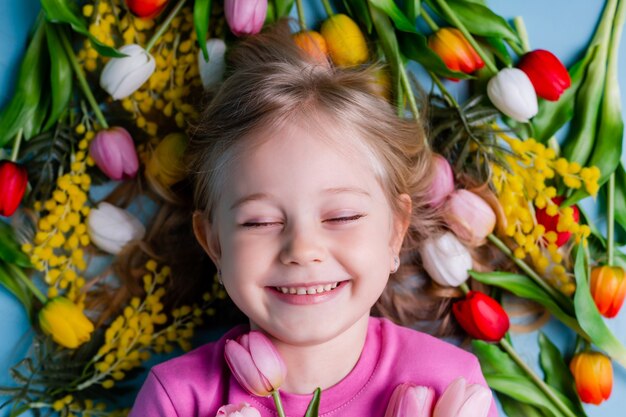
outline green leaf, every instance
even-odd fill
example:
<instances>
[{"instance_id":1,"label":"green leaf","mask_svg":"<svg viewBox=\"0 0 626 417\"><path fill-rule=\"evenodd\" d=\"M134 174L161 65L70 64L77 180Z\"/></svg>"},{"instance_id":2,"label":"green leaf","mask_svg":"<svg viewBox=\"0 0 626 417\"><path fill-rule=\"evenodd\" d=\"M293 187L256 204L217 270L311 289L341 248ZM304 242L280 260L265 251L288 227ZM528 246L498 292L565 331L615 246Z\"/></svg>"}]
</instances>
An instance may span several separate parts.
<instances>
[{"instance_id":1,"label":"green leaf","mask_svg":"<svg viewBox=\"0 0 626 417\"><path fill-rule=\"evenodd\" d=\"M501 62L507 66L512 66L513 62L511 57L505 44L503 40L499 38L493 37L486 37L485 40L489 48L493 53Z\"/></svg>"},{"instance_id":2,"label":"green leaf","mask_svg":"<svg viewBox=\"0 0 626 417\"><path fill-rule=\"evenodd\" d=\"M575 265L574 269L577 287L574 298L577 318L582 329L585 330L594 344L604 351L622 366L626 368L626 349L614 335L605 323L596 306L592 298L590 293L583 251L581 245L577 245L575 251Z\"/></svg>"},{"instance_id":3,"label":"green leaf","mask_svg":"<svg viewBox=\"0 0 626 417\"><path fill-rule=\"evenodd\" d=\"M488 7L480 3L463 0L445 0L447 4L452 10L461 23L466 27L469 32L475 35L486 37L491 37L510 40L518 44L522 44L518 35L502 17L496 14ZM446 16L433 0L427 0L427 2L434 11L445 20L447 20Z\"/></svg>"},{"instance_id":4,"label":"green leaf","mask_svg":"<svg viewBox=\"0 0 626 417\"><path fill-rule=\"evenodd\" d=\"M584 77L588 65L595 55L597 51L597 45L588 49L584 57L573 65L569 70L571 84L569 88L564 91L558 101L549 101L540 99L538 114L531 120L534 131L536 140L545 143L562 127L571 119L574 113L574 104L576 95Z\"/></svg>"},{"instance_id":5,"label":"green leaf","mask_svg":"<svg viewBox=\"0 0 626 417\"><path fill-rule=\"evenodd\" d=\"M304 417L318 417L319 411L319 407L321 392L321 390L318 386L314 392L313 397L307 408L306 412Z\"/></svg>"},{"instance_id":6,"label":"green leaf","mask_svg":"<svg viewBox=\"0 0 626 417\"><path fill-rule=\"evenodd\" d=\"M387 15L393 21L396 28L402 31L413 33L417 33L414 22L408 19L401 10L395 3L393 0L369 0L370 4L375 7L379 10Z\"/></svg>"},{"instance_id":7,"label":"green leaf","mask_svg":"<svg viewBox=\"0 0 626 417\"><path fill-rule=\"evenodd\" d=\"M357 21L365 27L368 34L371 34L373 25L372 20L367 2L367 0L344 0L344 4L346 8L349 12L352 18Z\"/></svg>"},{"instance_id":8,"label":"green leaf","mask_svg":"<svg viewBox=\"0 0 626 417\"><path fill-rule=\"evenodd\" d=\"M615 172L615 204L614 211L615 219L622 227L626 229L626 170L621 162Z\"/></svg>"},{"instance_id":9,"label":"green leaf","mask_svg":"<svg viewBox=\"0 0 626 417\"><path fill-rule=\"evenodd\" d=\"M0 148L10 142L20 129L28 125L30 130L24 129L24 138L28 139L35 134L32 130L33 124L32 120L35 116L41 103L41 93L42 89L45 52L46 46L44 42L45 33L44 20L40 18L37 22L35 30L22 61L14 93L9 103L0 111Z\"/></svg>"},{"instance_id":10,"label":"green leaf","mask_svg":"<svg viewBox=\"0 0 626 417\"><path fill-rule=\"evenodd\" d=\"M29 257L22 251L15 237L12 227L3 221L0 221L0 259L8 263L14 264L24 268L32 267Z\"/></svg>"},{"instance_id":11,"label":"green leaf","mask_svg":"<svg viewBox=\"0 0 626 417\"><path fill-rule=\"evenodd\" d=\"M411 22L415 22L416 18L421 14L421 0L406 0L404 3L405 13L407 17Z\"/></svg>"},{"instance_id":12,"label":"green leaf","mask_svg":"<svg viewBox=\"0 0 626 417\"><path fill-rule=\"evenodd\" d=\"M466 73L451 70L446 66L444 62L433 50L428 47L427 38L419 33L411 33L406 32L398 34L400 48L405 56L419 63L427 69L443 77L454 79L470 79L476 78Z\"/></svg>"},{"instance_id":13,"label":"green leaf","mask_svg":"<svg viewBox=\"0 0 626 417\"><path fill-rule=\"evenodd\" d=\"M388 18L385 14L376 8L372 7L370 9L370 13L373 25L375 29L382 49L390 66L393 79L396 83L399 78L400 71L399 66L402 65L402 56L401 58L395 31Z\"/></svg>"},{"instance_id":14,"label":"green leaf","mask_svg":"<svg viewBox=\"0 0 626 417\"><path fill-rule=\"evenodd\" d=\"M2 262L0 262L0 285L4 286L5 288L17 298L24 307L29 316L32 310L33 298L32 294L28 290L27 288L11 275Z\"/></svg>"},{"instance_id":15,"label":"green leaf","mask_svg":"<svg viewBox=\"0 0 626 417\"><path fill-rule=\"evenodd\" d=\"M275 6L275 14L278 20L279 19L289 15L294 4L295 0L274 0Z\"/></svg>"},{"instance_id":16,"label":"green leaf","mask_svg":"<svg viewBox=\"0 0 626 417\"><path fill-rule=\"evenodd\" d=\"M540 408L527 404L517 401L506 395L501 393L498 394L498 399L507 417L545 417L545 413Z\"/></svg>"},{"instance_id":17,"label":"green leaf","mask_svg":"<svg viewBox=\"0 0 626 417\"><path fill-rule=\"evenodd\" d=\"M211 0L196 0L194 3L193 13L195 32L196 30L197 39L205 61L208 62L209 58L208 52L206 46L206 39L208 31L209 22L211 11Z\"/></svg>"},{"instance_id":18,"label":"green leaf","mask_svg":"<svg viewBox=\"0 0 626 417\"><path fill-rule=\"evenodd\" d=\"M519 376L526 376L525 372L511 358L507 353L502 350L495 344L489 343L479 340L472 340L472 350L479 359L483 373L498 374L507 374Z\"/></svg>"},{"instance_id":19,"label":"green leaf","mask_svg":"<svg viewBox=\"0 0 626 417\"><path fill-rule=\"evenodd\" d=\"M560 307L560 305L546 292L528 277L524 275L498 271L497 272L485 273L470 270L469 273L472 277L480 282L507 290L520 297L532 300L542 305L559 320L580 334L584 333L574 318ZM563 298L570 303L569 299ZM571 311L574 311L572 306Z\"/></svg>"},{"instance_id":20,"label":"green leaf","mask_svg":"<svg viewBox=\"0 0 626 417\"><path fill-rule=\"evenodd\" d=\"M62 46L58 31L63 29L57 25L46 24L45 26L48 51L50 58L50 82L52 101L48 119L43 129L45 131L51 128L58 120L62 113L66 110L72 94L72 70L69 59L66 54Z\"/></svg>"},{"instance_id":21,"label":"green leaf","mask_svg":"<svg viewBox=\"0 0 626 417\"><path fill-rule=\"evenodd\" d=\"M545 378L545 382L556 390L564 395L569 400L568 404L577 416L586 416L579 398L574 388L574 382L573 377L559 350L549 339L543 332L539 332L540 362Z\"/></svg>"},{"instance_id":22,"label":"green leaf","mask_svg":"<svg viewBox=\"0 0 626 417\"><path fill-rule=\"evenodd\" d=\"M90 33L84 20L80 14L76 9L76 3L68 0L41 0L41 5L45 13L47 20L54 23L65 23L70 25L73 30L89 38L92 45L99 54L110 57L123 57L127 55L120 53L115 49L102 43Z\"/></svg>"},{"instance_id":23,"label":"green leaf","mask_svg":"<svg viewBox=\"0 0 626 417\"><path fill-rule=\"evenodd\" d=\"M499 392L501 392L520 402L538 407L548 412L547 416L561 417L564 415L541 390L532 382L519 376L507 375L499 375L485 374L485 378L491 388Z\"/></svg>"}]
</instances>

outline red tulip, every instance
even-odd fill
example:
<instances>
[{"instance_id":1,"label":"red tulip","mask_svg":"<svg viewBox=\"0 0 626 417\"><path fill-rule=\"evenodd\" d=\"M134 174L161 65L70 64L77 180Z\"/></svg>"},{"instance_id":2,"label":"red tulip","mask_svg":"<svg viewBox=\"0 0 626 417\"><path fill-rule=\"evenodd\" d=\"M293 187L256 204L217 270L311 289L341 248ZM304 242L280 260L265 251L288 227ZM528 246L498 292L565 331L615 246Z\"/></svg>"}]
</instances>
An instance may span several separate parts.
<instances>
[{"instance_id":1,"label":"red tulip","mask_svg":"<svg viewBox=\"0 0 626 417\"><path fill-rule=\"evenodd\" d=\"M571 84L571 80L568 71L558 58L549 51L538 49L525 54L521 59L517 66L528 75L538 96L547 100L553 101L557 101L564 90L568 88Z\"/></svg>"},{"instance_id":2,"label":"red tulip","mask_svg":"<svg viewBox=\"0 0 626 417\"><path fill-rule=\"evenodd\" d=\"M284 362L270 340L262 332L253 331L240 337L238 341L227 340L225 347L225 358L234 376L243 387L253 395L266 396L277 390L284 381L287 371Z\"/></svg>"},{"instance_id":3,"label":"red tulip","mask_svg":"<svg viewBox=\"0 0 626 417\"><path fill-rule=\"evenodd\" d=\"M543 225L545 229L545 233L550 232L555 232L557 235L556 245L559 247L563 246L569 239L572 233L568 231L558 231L557 228L559 221L560 215L558 212L556 215L552 216L547 213L547 207L541 209L537 208L536 211L536 219L539 224ZM572 205L573 213L573 219L578 224L580 215L578 207L576 205ZM559 207L564 200L561 196L552 198L552 201Z\"/></svg>"},{"instance_id":4,"label":"red tulip","mask_svg":"<svg viewBox=\"0 0 626 417\"><path fill-rule=\"evenodd\" d=\"M602 315L608 318L612 318L617 315L624 302L626 295L626 278L624 270L620 267L613 267L605 265L606 266L595 267L592 269L590 283L590 292L599 311Z\"/></svg>"},{"instance_id":5,"label":"red tulip","mask_svg":"<svg viewBox=\"0 0 626 417\"><path fill-rule=\"evenodd\" d=\"M613 380L613 372L610 359L606 356L598 352L586 351L576 354L570 363L570 369L574 377L577 392L583 402L598 405L605 400L609 398L612 390Z\"/></svg>"},{"instance_id":6,"label":"red tulip","mask_svg":"<svg viewBox=\"0 0 626 417\"><path fill-rule=\"evenodd\" d=\"M131 12L135 15L139 17L148 19L156 17L160 13L162 12L167 5L168 0L125 0L126 4Z\"/></svg>"},{"instance_id":7,"label":"red tulip","mask_svg":"<svg viewBox=\"0 0 626 417\"><path fill-rule=\"evenodd\" d=\"M434 388L422 386L416 386L409 383L404 383L397 386L393 392L386 410L385 417L431 417L434 401L435 393Z\"/></svg>"},{"instance_id":8,"label":"red tulip","mask_svg":"<svg viewBox=\"0 0 626 417\"><path fill-rule=\"evenodd\" d=\"M91 143L89 148L90 154L96 165L110 178L114 180L118 180L135 177L139 164L132 137L126 130L120 127L114 127L109 129L99 131Z\"/></svg>"},{"instance_id":9,"label":"red tulip","mask_svg":"<svg viewBox=\"0 0 626 417\"><path fill-rule=\"evenodd\" d=\"M0 215L5 216L11 216L19 206L27 186L27 170L22 166L9 160L4 160L0 162Z\"/></svg>"},{"instance_id":10,"label":"red tulip","mask_svg":"<svg viewBox=\"0 0 626 417\"><path fill-rule=\"evenodd\" d=\"M458 301L453 305L452 310L455 317L463 329L471 336L477 339L488 341L499 341L509 329L509 319L507 314L497 301L483 293L478 291L470 291L464 300Z\"/></svg>"},{"instance_id":11,"label":"red tulip","mask_svg":"<svg viewBox=\"0 0 626 417\"><path fill-rule=\"evenodd\" d=\"M436 54L440 56L448 68L455 71L460 71L469 74L483 67L484 63L476 51L458 29L448 27L440 29L428 38L428 45Z\"/></svg>"}]
</instances>

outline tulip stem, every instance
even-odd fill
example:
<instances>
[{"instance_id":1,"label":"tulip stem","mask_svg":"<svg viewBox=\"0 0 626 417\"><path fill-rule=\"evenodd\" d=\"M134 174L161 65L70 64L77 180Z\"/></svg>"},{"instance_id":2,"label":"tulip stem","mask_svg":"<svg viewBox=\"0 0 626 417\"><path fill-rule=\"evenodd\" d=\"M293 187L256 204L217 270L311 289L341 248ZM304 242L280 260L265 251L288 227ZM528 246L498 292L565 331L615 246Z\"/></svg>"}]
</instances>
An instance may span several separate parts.
<instances>
[{"instance_id":1,"label":"tulip stem","mask_svg":"<svg viewBox=\"0 0 626 417\"><path fill-rule=\"evenodd\" d=\"M301 31L305 31L307 30L305 16L303 7L302 2L302 0L296 0L296 4L298 17L299 24Z\"/></svg>"},{"instance_id":2,"label":"tulip stem","mask_svg":"<svg viewBox=\"0 0 626 417\"><path fill-rule=\"evenodd\" d=\"M429 74L434 83L436 84L441 92L445 97L448 101L450 105L457 109L461 108L460 107L458 103L443 84L437 75L431 71L429 71Z\"/></svg>"},{"instance_id":3,"label":"tulip stem","mask_svg":"<svg viewBox=\"0 0 626 417\"><path fill-rule=\"evenodd\" d=\"M285 417L285 413L283 407L280 397L279 391L278 390L274 390L271 394L273 398L277 411L279 417Z\"/></svg>"},{"instance_id":4,"label":"tulip stem","mask_svg":"<svg viewBox=\"0 0 626 417\"><path fill-rule=\"evenodd\" d=\"M422 7L420 15L424 19L427 24L432 30L434 32L438 31L440 28L432 18L426 11L426 10Z\"/></svg>"},{"instance_id":5,"label":"tulip stem","mask_svg":"<svg viewBox=\"0 0 626 417\"><path fill-rule=\"evenodd\" d=\"M183 6L186 0L180 0L171 11L161 25L153 35L148 42L145 48L146 53L148 53L157 41L167 29L174 18L178 13Z\"/></svg>"},{"instance_id":6,"label":"tulip stem","mask_svg":"<svg viewBox=\"0 0 626 417\"><path fill-rule=\"evenodd\" d=\"M524 21L521 16L518 16L513 19L513 23L516 30L519 36L521 43L521 47L514 42L510 40L507 41L511 47L518 56L524 55L524 53L530 51L530 47L528 35Z\"/></svg>"},{"instance_id":7,"label":"tulip stem","mask_svg":"<svg viewBox=\"0 0 626 417\"><path fill-rule=\"evenodd\" d=\"M459 29L464 36L476 51L484 62L487 68L494 74L495 74L499 71L488 55L484 51L464 25L458 18L453 11L448 5L445 0L433 0L450 22L458 29Z\"/></svg>"},{"instance_id":8,"label":"tulip stem","mask_svg":"<svg viewBox=\"0 0 626 417\"><path fill-rule=\"evenodd\" d=\"M16 136L13 146L12 150L11 159L9 159L13 162L16 162L20 147L23 135L23 128L20 128L17 133Z\"/></svg>"},{"instance_id":9,"label":"tulip stem","mask_svg":"<svg viewBox=\"0 0 626 417\"><path fill-rule=\"evenodd\" d=\"M459 285L459 289L466 295L468 294L470 290L466 282L463 282L463 283Z\"/></svg>"},{"instance_id":10,"label":"tulip stem","mask_svg":"<svg viewBox=\"0 0 626 417\"><path fill-rule=\"evenodd\" d=\"M89 103L96 117L102 128L106 129L109 127L107 122L98 105L88 84L84 73L77 60L76 56L64 30L58 30L59 37L73 69L82 91L85 97Z\"/></svg>"},{"instance_id":11,"label":"tulip stem","mask_svg":"<svg viewBox=\"0 0 626 417\"><path fill-rule=\"evenodd\" d=\"M505 254L521 269L538 285L545 291L553 297L553 298L568 314L572 313L572 306L568 301L563 294L559 292L547 283L526 263L521 259L517 258L513 253L509 247L492 233L488 235L488 239L492 243Z\"/></svg>"},{"instance_id":12,"label":"tulip stem","mask_svg":"<svg viewBox=\"0 0 626 417\"><path fill-rule=\"evenodd\" d=\"M613 266L614 262L614 229L615 195L615 175L613 172L609 177L607 191L607 265Z\"/></svg>"},{"instance_id":13,"label":"tulip stem","mask_svg":"<svg viewBox=\"0 0 626 417\"><path fill-rule=\"evenodd\" d=\"M328 16L330 17L334 15L334 12L328 1L329 0L321 0L322 4Z\"/></svg>"},{"instance_id":14,"label":"tulip stem","mask_svg":"<svg viewBox=\"0 0 626 417\"><path fill-rule=\"evenodd\" d=\"M531 379L559 409L565 415L569 417L577 417L555 394L552 390L519 356L511 344L504 338L502 338L499 343L502 348L506 351L516 364L522 368Z\"/></svg>"},{"instance_id":15,"label":"tulip stem","mask_svg":"<svg viewBox=\"0 0 626 417\"><path fill-rule=\"evenodd\" d=\"M410 108L415 120L419 120L419 112L413 92L408 77L405 66L402 62L401 58L399 56L396 58L398 61L398 66L400 74L403 89L404 89Z\"/></svg>"},{"instance_id":16,"label":"tulip stem","mask_svg":"<svg viewBox=\"0 0 626 417\"><path fill-rule=\"evenodd\" d=\"M11 263L6 263L7 268L11 270L16 277L23 283L42 304L47 304L48 299L34 284L30 278L24 274L24 273L20 268L15 265Z\"/></svg>"}]
</instances>

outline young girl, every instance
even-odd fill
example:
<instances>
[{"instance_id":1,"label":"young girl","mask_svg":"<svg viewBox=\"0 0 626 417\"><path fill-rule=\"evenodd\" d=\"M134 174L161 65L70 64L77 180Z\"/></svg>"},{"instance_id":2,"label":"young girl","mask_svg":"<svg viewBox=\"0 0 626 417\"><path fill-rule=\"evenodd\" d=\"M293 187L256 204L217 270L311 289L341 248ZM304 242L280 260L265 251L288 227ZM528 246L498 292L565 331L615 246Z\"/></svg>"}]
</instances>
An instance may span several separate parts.
<instances>
[{"instance_id":1,"label":"young girl","mask_svg":"<svg viewBox=\"0 0 626 417\"><path fill-rule=\"evenodd\" d=\"M249 319L249 326L238 326L216 341L153 368L136 400L131 416L213 417L221 405L248 402L264 416L276 415L272 399L253 396L244 390L230 373L224 358L224 343L252 329L264 332L273 342L289 369L280 391L287 416L303 416L314 389L322 388L319 416L383 416L394 387L406 382L433 387L439 395L456 376L486 386L478 361L472 354L428 335L370 315L371 310L388 286L389 277L398 275L401 258L411 265L417 262L412 251L420 241L437 231L437 217L427 205L432 170L431 159L422 127L413 120L398 119L391 105L379 93L374 70L342 70L310 61L290 39L286 25L268 32L245 40L229 55L230 74L205 110L188 149L190 172L194 190L193 228L198 241L217 267L220 279L233 302ZM498 415L493 403L489 416Z\"/></svg>"}]
</instances>

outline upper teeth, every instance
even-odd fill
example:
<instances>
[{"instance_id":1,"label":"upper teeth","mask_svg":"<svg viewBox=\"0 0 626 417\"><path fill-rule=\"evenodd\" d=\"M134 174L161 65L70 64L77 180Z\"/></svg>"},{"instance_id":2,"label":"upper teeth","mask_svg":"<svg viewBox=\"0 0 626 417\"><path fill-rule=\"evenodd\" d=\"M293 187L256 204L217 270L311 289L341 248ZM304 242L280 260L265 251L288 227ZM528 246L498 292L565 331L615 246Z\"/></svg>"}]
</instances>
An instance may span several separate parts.
<instances>
[{"instance_id":1,"label":"upper teeth","mask_svg":"<svg viewBox=\"0 0 626 417\"><path fill-rule=\"evenodd\" d=\"M285 294L310 295L316 294L331 290L337 287L338 282L331 284L321 285L306 287L276 287L277 290Z\"/></svg>"}]
</instances>

